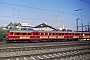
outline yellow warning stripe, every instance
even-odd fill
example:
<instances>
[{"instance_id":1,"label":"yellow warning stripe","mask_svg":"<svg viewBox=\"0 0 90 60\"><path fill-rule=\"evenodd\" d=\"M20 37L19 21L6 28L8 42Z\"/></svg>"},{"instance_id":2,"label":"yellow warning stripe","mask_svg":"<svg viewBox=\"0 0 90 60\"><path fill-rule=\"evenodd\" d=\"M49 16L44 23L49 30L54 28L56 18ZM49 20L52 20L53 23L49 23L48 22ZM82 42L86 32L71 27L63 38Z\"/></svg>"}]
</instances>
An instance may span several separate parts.
<instances>
[{"instance_id":1,"label":"yellow warning stripe","mask_svg":"<svg viewBox=\"0 0 90 60\"><path fill-rule=\"evenodd\" d=\"M49 36L49 38L56 38L56 36Z\"/></svg>"},{"instance_id":2,"label":"yellow warning stripe","mask_svg":"<svg viewBox=\"0 0 90 60\"><path fill-rule=\"evenodd\" d=\"M30 39L30 36L20 36L20 39Z\"/></svg>"},{"instance_id":3,"label":"yellow warning stripe","mask_svg":"<svg viewBox=\"0 0 90 60\"><path fill-rule=\"evenodd\" d=\"M40 36L40 38L48 38L48 36Z\"/></svg>"},{"instance_id":4,"label":"yellow warning stripe","mask_svg":"<svg viewBox=\"0 0 90 60\"><path fill-rule=\"evenodd\" d=\"M58 36L58 38L64 38L64 36Z\"/></svg>"}]
</instances>

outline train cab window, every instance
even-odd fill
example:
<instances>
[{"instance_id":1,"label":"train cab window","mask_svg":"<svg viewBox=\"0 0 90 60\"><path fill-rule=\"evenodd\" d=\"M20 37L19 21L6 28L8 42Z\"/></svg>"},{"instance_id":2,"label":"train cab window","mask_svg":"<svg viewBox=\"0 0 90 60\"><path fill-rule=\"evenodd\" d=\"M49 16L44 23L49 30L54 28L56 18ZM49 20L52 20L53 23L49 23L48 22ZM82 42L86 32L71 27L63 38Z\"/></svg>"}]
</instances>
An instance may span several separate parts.
<instances>
[{"instance_id":1,"label":"train cab window","mask_svg":"<svg viewBox=\"0 0 90 60\"><path fill-rule=\"evenodd\" d=\"M13 35L13 32L9 32L9 35Z\"/></svg>"},{"instance_id":2,"label":"train cab window","mask_svg":"<svg viewBox=\"0 0 90 60\"><path fill-rule=\"evenodd\" d=\"M11 35L14 35L14 32L11 32Z\"/></svg>"},{"instance_id":3,"label":"train cab window","mask_svg":"<svg viewBox=\"0 0 90 60\"><path fill-rule=\"evenodd\" d=\"M20 33L18 32L16 32L16 35L20 35Z\"/></svg>"},{"instance_id":4,"label":"train cab window","mask_svg":"<svg viewBox=\"0 0 90 60\"><path fill-rule=\"evenodd\" d=\"M26 33L22 33L23 36L27 34Z\"/></svg>"},{"instance_id":5,"label":"train cab window","mask_svg":"<svg viewBox=\"0 0 90 60\"><path fill-rule=\"evenodd\" d=\"M28 35L31 35L31 33L28 33Z\"/></svg>"}]
</instances>

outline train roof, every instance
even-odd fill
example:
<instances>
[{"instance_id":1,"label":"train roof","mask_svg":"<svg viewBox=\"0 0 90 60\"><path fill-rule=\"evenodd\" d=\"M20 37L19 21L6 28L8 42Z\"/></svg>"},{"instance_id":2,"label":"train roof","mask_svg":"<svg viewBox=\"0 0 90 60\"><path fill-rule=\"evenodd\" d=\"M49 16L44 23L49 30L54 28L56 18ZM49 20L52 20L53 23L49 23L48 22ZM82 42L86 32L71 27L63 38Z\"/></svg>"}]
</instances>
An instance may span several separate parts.
<instances>
[{"instance_id":1,"label":"train roof","mask_svg":"<svg viewBox=\"0 0 90 60\"><path fill-rule=\"evenodd\" d=\"M46 31L34 30L9 30L9 32L52 32L57 33L55 32L60 33L58 32L67 33L82 33L82 32L78 32L72 31L74 32L70 31ZM89 33L90 35L90 32L83 32L84 33Z\"/></svg>"}]
</instances>

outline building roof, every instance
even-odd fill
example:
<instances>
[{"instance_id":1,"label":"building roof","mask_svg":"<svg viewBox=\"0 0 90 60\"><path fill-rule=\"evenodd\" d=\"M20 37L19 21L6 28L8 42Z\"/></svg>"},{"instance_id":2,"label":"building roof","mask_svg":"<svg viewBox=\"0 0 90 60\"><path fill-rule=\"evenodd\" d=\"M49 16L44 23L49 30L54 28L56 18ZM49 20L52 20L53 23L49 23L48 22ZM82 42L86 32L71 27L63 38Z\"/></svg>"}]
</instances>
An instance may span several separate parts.
<instances>
[{"instance_id":1,"label":"building roof","mask_svg":"<svg viewBox=\"0 0 90 60\"><path fill-rule=\"evenodd\" d=\"M53 29L56 30L56 29L51 26L47 25L46 23L42 23L42 24L36 26L33 28L39 28L48 27Z\"/></svg>"},{"instance_id":2,"label":"building roof","mask_svg":"<svg viewBox=\"0 0 90 60\"><path fill-rule=\"evenodd\" d=\"M14 24L15 26L22 25L20 23L16 23Z\"/></svg>"},{"instance_id":3,"label":"building roof","mask_svg":"<svg viewBox=\"0 0 90 60\"><path fill-rule=\"evenodd\" d=\"M23 26L32 26L28 23L20 23L22 27Z\"/></svg>"},{"instance_id":4,"label":"building roof","mask_svg":"<svg viewBox=\"0 0 90 60\"><path fill-rule=\"evenodd\" d=\"M21 24L19 23L14 23L10 22L7 26L17 26Z\"/></svg>"}]
</instances>

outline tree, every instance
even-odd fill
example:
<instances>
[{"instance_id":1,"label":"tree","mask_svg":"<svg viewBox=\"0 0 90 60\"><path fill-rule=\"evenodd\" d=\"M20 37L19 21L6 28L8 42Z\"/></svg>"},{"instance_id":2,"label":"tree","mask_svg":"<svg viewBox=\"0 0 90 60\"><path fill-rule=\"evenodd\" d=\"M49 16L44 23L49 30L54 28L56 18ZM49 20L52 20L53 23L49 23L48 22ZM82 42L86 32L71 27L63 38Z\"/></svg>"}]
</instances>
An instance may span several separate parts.
<instances>
[{"instance_id":1,"label":"tree","mask_svg":"<svg viewBox=\"0 0 90 60\"><path fill-rule=\"evenodd\" d=\"M0 42L5 42L6 41L6 37L8 30L4 30L0 28Z\"/></svg>"},{"instance_id":2,"label":"tree","mask_svg":"<svg viewBox=\"0 0 90 60\"><path fill-rule=\"evenodd\" d=\"M9 30L18 30L15 25L15 23L10 22L9 27L10 25Z\"/></svg>"}]
</instances>

